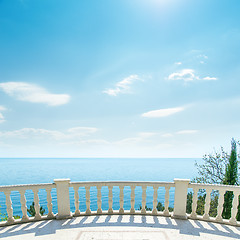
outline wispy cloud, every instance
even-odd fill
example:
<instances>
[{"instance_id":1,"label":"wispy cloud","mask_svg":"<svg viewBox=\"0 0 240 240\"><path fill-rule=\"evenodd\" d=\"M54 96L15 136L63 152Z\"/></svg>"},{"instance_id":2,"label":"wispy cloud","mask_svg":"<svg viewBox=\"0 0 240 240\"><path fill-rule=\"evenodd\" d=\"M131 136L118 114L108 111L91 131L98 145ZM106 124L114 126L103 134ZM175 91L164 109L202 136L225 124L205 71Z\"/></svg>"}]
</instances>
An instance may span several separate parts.
<instances>
[{"instance_id":1,"label":"wispy cloud","mask_svg":"<svg viewBox=\"0 0 240 240\"><path fill-rule=\"evenodd\" d=\"M194 134L198 132L198 130L183 130L176 132L176 134Z\"/></svg>"},{"instance_id":2,"label":"wispy cloud","mask_svg":"<svg viewBox=\"0 0 240 240\"><path fill-rule=\"evenodd\" d=\"M0 111L5 111L7 109L3 106L0 106Z\"/></svg>"},{"instance_id":3,"label":"wispy cloud","mask_svg":"<svg viewBox=\"0 0 240 240\"><path fill-rule=\"evenodd\" d=\"M84 137L91 135L97 131L98 130L97 128L89 127L77 127L75 128L71 128L66 131L66 132L62 131L52 130L37 128L24 128L17 130L0 132L0 137L3 138L26 139L36 139L55 140L59 141L62 140L77 139L81 139Z\"/></svg>"},{"instance_id":4,"label":"wispy cloud","mask_svg":"<svg viewBox=\"0 0 240 240\"><path fill-rule=\"evenodd\" d=\"M111 96L116 96L121 93L129 93L131 88L131 86L135 81L140 80L139 76L137 75L131 75L116 83L116 84L114 88L107 89L104 91L103 92Z\"/></svg>"},{"instance_id":5,"label":"wispy cloud","mask_svg":"<svg viewBox=\"0 0 240 240\"><path fill-rule=\"evenodd\" d=\"M50 106L56 106L65 104L69 102L70 98L70 96L66 94L54 94L50 93L45 89L36 85L23 82L6 82L4 83L0 83L0 88L7 94L17 99L18 100L30 102L35 103L44 103Z\"/></svg>"},{"instance_id":6,"label":"wispy cloud","mask_svg":"<svg viewBox=\"0 0 240 240\"><path fill-rule=\"evenodd\" d=\"M182 111L186 109L183 107L176 107L174 108L169 108L156 110L147 112L142 114L142 117L155 118L166 117Z\"/></svg>"},{"instance_id":7,"label":"wispy cloud","mask_svg":"<svg viewBox=\"0 0 240 240\"><path fill-rule=\"evenodd\" d=\"M116 145L122 145L137 144L143 142L143 138L139 137L129 137L131 138L126 138L119 141L115 142Z\"/></svg>"},{"instance_id":8,"label":"wispy cloud","mask_svg":"<svg viewBox=\"0 0 240 240\"><path fill-rule=\"evenodd\" d=\"M138 133L138 136L142 138L149 138L156 135L158 133L154 132L142 132Z\"/></svg>"},{"instance_id":9,"label":"wispy cloud","mask_svg":"<svg viewBox=\"0 0 240 240\"><path fill-rule=\"evenodd\" d=\"M4 122L5 120L5 119L2 113L1 112L6 110L6 108L2 106L0 106L0 123Z\"/></svg>"},{"instance_id":10,"label":"wispy cloud","mask_svg":"<svg viewBox=\"0 0 240 240\"><path fill-rule=\"evenodd\" d=\"M73 145L71 146L75 145L77 146L86 145L91 145L89 146L96 145L106 145L110 144L110 142L103 139L90 139L86 140L83 140L71 141L59 143L62 145Z\"/></svg>"},{"instance_id":11,"label":"wispy cloud","mask_svg":"<svg viewBox=\"0 0 240 240\"><path fill-rule=\"evenodd\" d=\"M208 77L205 77L201 80L210 81L214 81L219 80L215 77L211 77L207 76Z\"/></svg>"},{"instance_id":12,"label":"wispy cloud","mask_svg":"<svg viewBox=\"0 0 240 240\"><path fill-rule=\"evenodd\" d=\"M65 138L65 134L59 131L50 130L37 128L24 128L17 130L0 132L0 137L3 138L25 139L53 139L57 140Z\"/></svg>"},{"instance_id":13,"label":"wispy cloud","mask_svg":"<svg viewBox=\"0 0 240 240\"><path fill-rule=\"evenodd\" d=\"M171 74L168 76L168 80L182 80L186 82L190 81L199 80L199 77L195 75L194 70L192 69L184 69L178 72L175 72Z\"/></svg>"},{"instance_id":14,"label":"wispy cloud","mask_svg":"<svg viewBox=\"0 0 240 240\"><path fill-rule=\"evenodd\" d=\"M0 113L0 123L4 122L5 121L4 117L2 113Z\"/></svg>"},{"instance_id":15,"label":"wispy cloud","mask_svg":"<svg viewBox=\"0 0 240 240\"><path fill-rule=\"evenodd\" d=\"M72 128L68 129L68 133L69 133L74 136L87 136L94 133L98 131L98 129L93 127L74 127L76 128Z\"/></svg>"},{"instance_id":16,"label":"wispy cloud","mask_svg":"<svg viewBox=\"0 0 240 240\"><path fill-rule=\"evenodd\" d=\"M201 77L195 74L195 70L193 69L183 69L177 72L172 73L166 78L171 81L181 80L185 82L190 82L198 80L216 81L218 79L215 77L209 77L209 76L201 78Z\"/></svg>"},{"instance_id":17,"label":"wispy cloud","mask_svg":"<svg viewBox=\"0 0 240 240\"><path fill-rule=\"evenodd\" d=\"M172 133L165 133L160 136L166 138L170 137L174 137L176 135L183 135L190 134L194 134L200 132L197 130L182 130Z\"/></svg>"},{"instance_id":18,"label":"wispy cloud","mask_svg":"<svg viewBox=\"0 0 240 240\"><path fill-rule=\"evenodd\" d=\"M171 133L167 133L160 135L165 138L173 137L173 134Z\"/></svg>"},{"instance_id":19,"label":"wispy cloud","mask_svg":"<svg viewBox=\"0 0 240 240\"><path fill-rule=\"evenodd\" d=\"M208 58L208 56L204 54L200 54L196 56L198 57L197 58L201 64L205 64L205 62Z\"/></svg>"}]
</instances>

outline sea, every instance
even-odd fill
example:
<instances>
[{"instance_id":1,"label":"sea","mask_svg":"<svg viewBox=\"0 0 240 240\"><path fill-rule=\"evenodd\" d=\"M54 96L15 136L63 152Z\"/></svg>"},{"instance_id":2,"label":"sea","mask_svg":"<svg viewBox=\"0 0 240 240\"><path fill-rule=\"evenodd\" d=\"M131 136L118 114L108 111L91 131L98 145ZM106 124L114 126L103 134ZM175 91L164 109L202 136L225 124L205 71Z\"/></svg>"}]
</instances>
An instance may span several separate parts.
<instances>
[{"instance_id":1,"label":"sea","mask_svg":"<svg viewBox=\"0 0 240 240\"><path fill-rule=\"evenodd\" d=\"M0 185L34 184L35 183L53 183L54 179L69 178L72 182L97 181L162 181L173 182L174 178L188 179L192 179L197 176L197 170L195 166L195 162L201 163L201 159L197 158L0 158L1 173L0 174ZM20 198L19 192L15 191L11 193L11 197L14 215L22 216ZM91 211L97 211L97 191L96 187L91 187L90 191ZM46 191L42 188L39 192L40 205L45 211L44 215L48 213L46 197ZM127 185L124 189L124 209L130 210L130 201L131 189ZM102 210L108 210L108 187L103 187L101 192L102 194ZM142 196L142 192L141 187L136 187L135 192L135 210L140 209ZM119 189L117 186L113 188L113 210L119 210ZM85 189L80 187L79 191L80 211L83 212L86 210L85 197ZM152 208L153 204L153 188L148 186L147 191L146 206ZM0 213L6 214L5 194L0 191ZM33 201L33 191L27 190L25 195L28 209ZM56 189L52 189L52 193L53 212L57 214L57 206ZM75 212L74 197L74 190L70 187L70 207L72 212ZM165 192L164 188L158 188L158 201L164 204L164 200ZM173 207L174 199L174 189L170 188L170 206Z\"/></svg>"}]
</instances>

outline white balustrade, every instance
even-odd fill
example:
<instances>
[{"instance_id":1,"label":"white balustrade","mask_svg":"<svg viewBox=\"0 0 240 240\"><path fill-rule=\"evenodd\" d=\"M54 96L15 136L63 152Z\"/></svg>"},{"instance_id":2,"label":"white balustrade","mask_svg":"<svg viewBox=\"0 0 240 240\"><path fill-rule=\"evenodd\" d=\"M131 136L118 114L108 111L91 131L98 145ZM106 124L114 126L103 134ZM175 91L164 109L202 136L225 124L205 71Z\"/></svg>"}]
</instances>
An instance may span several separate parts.
<instances>
[{"instance_id":1,"label":"white balustrade","mask_svg":"<svg viewBox=\"0 0 240 240\"><path fill-rule=\"evenodd\" d=\"M152 213L153 215L157 215L157 207L156 209L158 202L157 200L158 194L157 192L158 188L157 186L152 187L154 188L153 201L153 206Z\"/></svg>"},{"instance_id":2,"label":"white balustrade","mask_svg":"<svg viewBox=\"0 0 240 240\"><path fill-rule=\"evenodd\" d=\"M134 214L135 212L135 186L133 185L131 185L131 205L130 214Z\"/></svg>"},{"instance_id":3,"label":"white balustrade","mask_svg":"<svg viewBox=\"0 0 240 240\"><path fill-rule=\"evenodd\" d=\"M4 192L6 197L6 201L7 211L8 217L7 221L9 225L10 224L14 223L13 213L12 202L10 197L11 191L6 191Z\"/></svg>"},{"instance_id":4,"label":"white balustrade","mask_svg":"<svg viewBox=\"0 0 240 240\"><path fill-rule=\"evenodd\" d=\"M102 204L101 197L101 187L99 184L97 187L97 206L98 204L97 214L101 214L102 213L101 204Z\"/></svg>"},{"instance_id":5,"label":"white balustrade","mask_svg":"<svg viewBox=\"0 0 240 240\"><path fill-rule=\"evenodd\" d=\"M54 184L39 184L27 185L5 186L0 186L0 192L4 192L6 199L6 210L8 217L7 221L3 222L0 222L0 226L10 225L23 222L34 221L45 219L51 219L55 218L59 219L72 217L73 215L70 210L70 204L69 189L71 186L74 190L74 204L75 208L74 216L79 216L97 214L145 214L169 216L176 218L187 219L185 218L199 219L208 221L219 222L240 226L240 222L238 222L236 218L238 211L240 187L235 186L189 183L189 180L179 179L175 179L174 183L164 182L79 182L70 182L70 179L57 179ZM231 216L230 220L222 218L224 199L224 195L226 191L232 191L234 195L231 212ZM16 191L20 193L20 199L22 214L22 219L16 221L13 216L13 211L14 207L11 200L11 193ZM27 213L26 198L26 190L32 190L34 194L35 217L29 217ZM47 194L46 201L49 215L41 216L40 209L39 198L41 197L39 191L41 189L45 189ZM204 209L204 215L202 216L197 215L197 211L198 195L199 189L206 190L200 194L206 194ZM216 218L209 216L210 205L211 201L211 194L212 190L218 198L217 214ZM165 188L164 210L163 212L157 211L158 197L158 187ZM142 187L141 211L135 211L135 191L136 187ZM86 211L80 212L79 200L80 196L79 191L80 187L86 189ZM97 211L92 211L90 205L90 191L91 187L96 187L97 191L97 199L93 201L97 203ZM193 189L192 207L192 211L190 215L186 215L186 205L188 189ZM108 187L108 210L103 212L102 208L102 187ZM148 187L153 188L153 199L152 197L153 207L152 212L146 210L146 201L148 193ZM119 202L120 208L113 210L113 187L119 187ZM52 188L56 188L57 194L58 213L56 218L53 213L52 193ZM131 207L130 210L124 210L124 187L130 187L131 191L130 200L125 199ZM175 188L174 212L170 214L169 209L170 188Z\"/></svg>"},{"instance_id":6,"label":"white balustrade","mask_svg":"<svg viewBox=\"0 0 240 240\"><path fill-rule=\"evenodd\" d=\"M90 186L85 186L86 192L86 205L87 209L86 210L86 214L89 215L91 214L90 205Z\"/></svg>"},{"instance_id":7,"label":"white balustrade","mask_svg":"<svg viewBox=\"0 0 240 240\"><path fill-rule=\"evenodd\" d=\"M238 210L239 200L239 196L240 192L234 191L234 197L232 205L231 213L231 217L229 221L231 224L236 225L237 223L236 218Z\"/></svg>"},{"instance_id":8,"label":"white balustrade","mask_svg":"<svg viewBox=\"0 0 240 240\"><path fill-rule=\"evenodd\" d=\"M38 193L38 189L34 189L36 190L33 190L34 196L34 200L35 214L35 220L39 220L41 219L40 210L39 198Z\"/></svg>"},{"instance_id":9,"label":"white balustrade","mask_svg":"<svg viewBox=\"0 0 240 240\"><path fill-rule=\"evenodd\" d=\"M119 201L120 206L119 213L119 214L123 214L124 212L124 207L123 209L124 201L124 191L123 193L124 186L122 185L119 186L120 190L119 197L120 198Z\"/></svg>"},{"instance_id":10,"label":"white balustrade","mask_svg":"<svg viewBox=\"0 0 240 240\"><path fill-rule=\"evenodd\" d=\"M198 187L193 187L193 191L192 206L192 212L190 216L191 218L195 219L197 216L196 212L197 208L198 193L199 189Z\"/></svg>"},{"instance_id":11,"label":"white balustrade","mask_svg":"<svg viewBox=\"0 0 240 240\"><path fill-rule=\"evenodd\" d=\"M146 214L146 208L145 210L146 202L146 191L147 187L145 186L143 186L142 189L142 207L141 212L142 214Z\"/></svg>"},{"instance_id":12,"label":"white balustrade","mask_svg":"<svg viewBox=\"0 0 240 240\"><path fill-rule=\"evenodd\" d=\"M108 213L111 214L113 213L113 207L112 209L113 203L113 196L112 189L113 191L113 186L108 186L109 193L108 194L108 202L109 206Z\"/></svg>"},{"instance_id":13,"label":"white balustrade","mask_svg":"<svg viewBox=\"0 0 240 240\"><path fill-rule=\"evenodd\" d=\"M27 208L26 204L25 191L27 191L23 189L19 191L21 196L21 201L20 199L21 204L21 208L23 216L22 217L22 222L25 222L29 220L29 218L27 214Z\"/></svg>"},{"instance_id":14,"label":"white balustrade","mask_svg":"<svg viewBox=\"0 0 240 240\"><path fill-rule=\"evenodd\" d=\"M224 223L234 225L240 226L240 222L237 221L236 217L237 215L239 202L240 188L239 186L224 185L210 184L202 184L193 183L189 184L189 188L191 188L194 190L192 208L192 212L189 217L193 219L197 219L216 222ZM228 219L223 219L222 215L224 203L224 195L227 191L232 191L234 195L233 201L232 202L231 217L228 221ZM197 205L198 196L197 198L197 193L199 189L202 189L206 191L201 194L206 194L204 209L204 215L199 217L196 213ZM210 205L211 201L211 192L214 191L214 195L212 196L218 196L217 216L214 218L209 216Z\"/></svg>"},{"instance_id":15,"label":"white balustrade","mask_svg":"<svg viewBox=\"0 0 240 240\"><path fill-rule=\"evenodd\" d=\"M31 221L35 221L48 218L49 219L55 218L54 217L54 215L52 211L52 202L51 191L54 186L54 184L32 184L30 185L20 185L4 186L0 186L0 192L4 192L6 199L6 203L7 221L5 222L0 222L0 226L5 225L9 225L18 223ZM11 195L12 192L19 192L20 194L20 199L19 199L21 206L22 218L20 219L14 219L13 212L14 205L12 204ZM41 216L40 211L39 198L39 194L38 194L40 189L45 189L47 193L47 200L46 198L48 209L48 215L46 216ZM33 202L34 200L35 216L33 217L29 217L28 215L26 201L26 191L31 189L34 195Z\"/></svg>"},{"instance_id":16,"label":"white balustrade","mask_svg":"<svg viewBox=\"0 0 240 240\"><path fill-rule=\"evenodd\" d=\"M78 191L79 187L75 186L74 187L74 192L75 206L75 211L74 216L80 216L79 203L79 196Z\"/></svg>"},{"instance_id":17,"label":"white balustrade","mask_svg":"<svg viewBox=\"0 0 240 240\"><path fill-rule=\"evenodd\" d=\"M53 206L52 201L51 190L53 189L50 187L46 187L47 197L47 201L48 213L47 217L49 218L53 218L54 216L53 212L52 211Z\"/></svg>"},{"instance_id":18,"label":"white balustrade","mask_svg":"<svg viewBox=\"0 0 240 240\"><path fill-rule=\"evenodd\" d=\"M168 207L169 209L169 192L170 188L171 187L167 186L165 188L165 199L164 208L165 206L164 213L163 211L164 216L170 216L169 211Z\"/></svg>"},{"instance_id":19,"label":"white balustrade","mask_svg":"<svg viewBox=\"0 0 240 240\"><path fill-rule=\"evenodd\" d=\"M207 188L206 191L206 196L204 208L204 212L203 219L205 220L209 220L209 212L210 208L211 196L212 189L211 188Z\"/></svg>"},{"instance_id":20,"label":"white balustrade","mask_svg":"<svg viewBox=\"0 0 240 240\"><path fill-rule=\"evenodd\" d=\"M215 220L218 222L222 222L223 221L222 214L223 209L224 199L225 190L223 189L222 188L219 192L218 206L217 209L217 216Z\"/></svg>"}]
</instances>

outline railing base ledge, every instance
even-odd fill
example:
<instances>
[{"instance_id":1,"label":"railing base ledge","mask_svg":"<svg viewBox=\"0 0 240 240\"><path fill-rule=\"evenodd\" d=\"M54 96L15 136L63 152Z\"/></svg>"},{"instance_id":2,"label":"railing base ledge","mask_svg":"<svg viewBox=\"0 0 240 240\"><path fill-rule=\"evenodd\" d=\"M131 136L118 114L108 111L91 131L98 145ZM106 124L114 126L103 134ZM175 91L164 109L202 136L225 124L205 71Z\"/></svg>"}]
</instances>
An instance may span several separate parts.
<instances>
[{"instance_id":1,"label":"railing base ledge","mask_svg":"<svg viewBox=\"0 0 240 240\"><path fill-rule=\"evenodd\" d=\"M56 218L58 220L66 219L69 219L73 217L73 215L71 212L70 215L59 216L57 213Z\"/></svg>"},{"instance_id":2,"label":"railing base ledge","mask_svg":"<svg viewBox=\"0 0 240 240\"><path fill-rule=\"evenodd\" d=\"M171 218L175 219L179 219L186 220L189 218L187 216L177 215L172 215Z\"/></svg>"}]
</instances>

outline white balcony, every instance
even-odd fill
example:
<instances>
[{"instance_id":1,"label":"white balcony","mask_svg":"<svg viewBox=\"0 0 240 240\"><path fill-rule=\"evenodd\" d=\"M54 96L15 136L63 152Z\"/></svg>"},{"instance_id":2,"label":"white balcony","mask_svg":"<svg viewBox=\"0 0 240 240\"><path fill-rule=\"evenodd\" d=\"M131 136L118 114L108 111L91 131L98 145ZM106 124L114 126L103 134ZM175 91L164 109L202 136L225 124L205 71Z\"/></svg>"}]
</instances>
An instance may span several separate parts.
<instances>
[{"instance_id":1,"label":"white balcony","mask_svg":"<svg viewBox=\"0 0 240 240\"><path fill-rule=\"evenodd\" d=\"M0 238L7 239L89 239L216 239L240 239L240 223L236 219L239 201L240 187L235 186L200 184L190 183L190 180L179 179L175 179L174 182L72 182L68 179L60 179L51 184L20 185L12 186L0 186L0 192L3 192L6 198L5 202L7 214L7 221L0 222ZM232 191L234 195L230 219L223 219L222 216L224 197L225 191ZM20 193L21 215L21 219L14 219L13 209L16 207L12 203L11 192L16 191ZM31 189L34 195L35 211L35 217L29 217L27 213L26 198L25 193ZM204 215L200 216L196 214L197 204L197 196L199 189L205 189L206 195L204 210ZM209 216L210 204L210 196L212 191L217 191L218 195L218 199L217 216L213 218ZM48 214L41 217L40 210L39 189L45 189L47 206ZM158 188L165 188L164 211L158 211L157 207L158 199ZM129 186L131 190L130 200L130 210L124 210L124 187ZM150 212L145 209L147 194L147 187L153 187L152 208ZM187 193L190 188L193 192L192 213L187 215L186 211ZM135 191L136 187L142 188L141 200L142 210L135 209ZM85 211L81 212L79 206L79 188L85 188L85 203L86 207ZM107 211L102 209L102 187L108 188L108 197L107 195L108 207ZM119 188L118 203L119 201L119 209L114 209L113 204L113 187ZM173 212L169 212L168 208L169 204L169 194L170 188L174 190L174 208ZM54 188L56 192L58 214L53 214L52 191ZM71 213L69 191L70 187L74 189L74 203L75 209ZM97 187L97 192L96 199L92 199L90 192L91 187ZM91 210L91 201L97 201L97 207L96 211Z\"/></svg>"}]
</instances>

